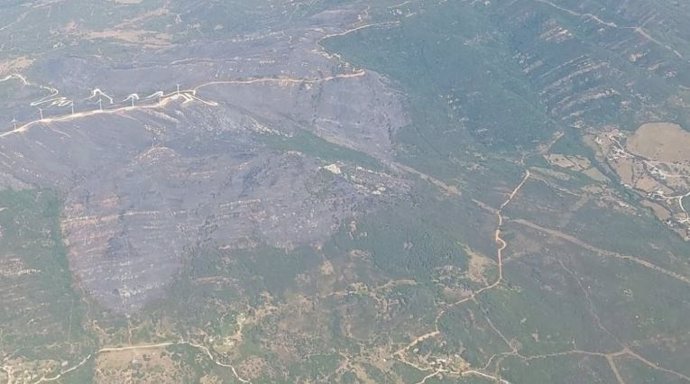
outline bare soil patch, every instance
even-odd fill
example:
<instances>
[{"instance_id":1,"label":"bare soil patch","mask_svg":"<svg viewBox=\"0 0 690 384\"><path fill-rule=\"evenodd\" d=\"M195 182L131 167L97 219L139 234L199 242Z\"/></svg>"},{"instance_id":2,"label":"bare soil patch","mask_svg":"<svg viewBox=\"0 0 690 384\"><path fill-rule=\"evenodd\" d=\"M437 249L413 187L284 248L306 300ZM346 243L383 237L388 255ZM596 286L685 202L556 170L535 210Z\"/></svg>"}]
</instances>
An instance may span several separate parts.
<instances>
[{"instance_id":1,"label":"bare soil patch","mask_svg":"<svg viewBox=\"0 0 690 384\"><path fill-rule=\"evenodd\" d=\"M146 382L169 383L179 382L180 372L176 367L175 362L166 354L156 351L147 351L127 350L106 353L99 355L96 360L96 382L101 383L121 383L126 382L137 372L146 372L146 378L152 380Z\"/></svg>"},{"instance_id":2,"label":"bare soil patch","mask_svg":"<svg viewBox=\"0 0 690 384\"><path fill-rule=\"evenodd\" d=\"M465 250L470 258L468 268L468 276L471 281L478 283L486 283L486 278L485 273L488 268L494 266L495 262L489 258L466 247Z\"/></svg>"},{"instance_id":3,"label":"bare soil patch","mask_svg":"<svg viewBox=\"0 0 690 384\"><path fill-rule=\"evenodd\" d=\"M690 162L690 132L685 131L681 126L671 123L649 123L641 126L628 140L626 144L627 149L631 152L652 160L667 162Z\"/></svg>"},{"instance_id":4,"label":"bare soil patch","mask_svg":"<svg viewBox=\"0 0 690 384\"><path fill-rule=\"evenodd\" d=\"M167 46L171 45L172 36L165 33L158 33L149 31L137 30L107 30L103 31L96 31L88 33L87 37L91 39L115 39L127 43L141 45L153 48Z\"/></svg>"},{"instance_id":5,"label":"bare soil patch","mask_svg":"<svg viewBox=\"0 0 690 384\"><path fill-rule=\"evenodd\" d=\"M33 59L23 56L14 59L8 60L0 60L0 75L9 74L16 72L20 72L29 67L33 63Z\"/></svg>"}]
</instances>

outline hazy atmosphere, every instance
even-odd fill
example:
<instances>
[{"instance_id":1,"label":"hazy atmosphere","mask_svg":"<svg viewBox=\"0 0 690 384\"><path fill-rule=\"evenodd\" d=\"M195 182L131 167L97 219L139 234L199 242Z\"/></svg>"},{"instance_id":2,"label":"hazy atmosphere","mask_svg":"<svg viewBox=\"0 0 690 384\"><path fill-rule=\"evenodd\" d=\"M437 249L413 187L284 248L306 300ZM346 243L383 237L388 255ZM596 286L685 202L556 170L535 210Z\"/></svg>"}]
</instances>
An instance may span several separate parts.
<instances>
[{"instance_id":1,"label":"hazy atmosphere","mask_svg":"<svg viewBox=\"0 0 690 384\"><path fill-rule=\"evenodd\" d=\"M0 0L0 384L266 383L515 384L690 384L690 2L682 0L490 0Z\"/></svg>"}]
</instances>

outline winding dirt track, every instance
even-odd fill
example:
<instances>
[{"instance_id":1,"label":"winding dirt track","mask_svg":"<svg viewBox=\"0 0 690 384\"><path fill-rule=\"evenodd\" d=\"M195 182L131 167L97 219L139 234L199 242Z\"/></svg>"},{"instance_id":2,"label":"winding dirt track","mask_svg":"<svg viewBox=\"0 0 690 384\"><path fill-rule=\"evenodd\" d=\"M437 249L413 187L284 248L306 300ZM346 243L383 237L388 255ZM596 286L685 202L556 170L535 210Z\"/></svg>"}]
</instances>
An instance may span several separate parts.
<instances>
[{"instance_id":1,"label":"winding dirt track","mask_svg":"<svg viewBox=\"0 0 690 384\"><path fill-rule=\"evenodd\" d=\"M417 337L408 344L392 354L392 357L406 364L425 371L404 359L404 353L416 345L423 341L436 336L441 335L439 324L440 319L448 310L466 302L473 300L484 292L495 288L500 285L503 280L503 252L509 244L501 237L501 230L504 222L504 218L502 212L516 196L531 176L530 170L526 170L524 175L521 180L510 193L505 201L494 212L497 218L497 225L494 235L494 239L497 245L496 255L498 270L498 277L493 283L480 289L473 293L468 297L454 303L441 310L436 316L434 325L435 330ZM498 375L491 375L475 368L471 368L460 372L454 372L447 370L438 370L427 376L417 384L423 384L429 379L441 373L450 373L460 377L473 375L489 379L502 384L509 384L509 382L498 377ZM490 325L512 350L511 355L517 355L518 351L513 347L507 339L493 324L490 319L486 318ZM493 360L493 356L489 363Z\"/></svg>"},{"instance_id":2,"label":"winding dirt track","mask_svg":"<svg viewBox=\"0 0 690 384\"><path fill-rule=\"evenodd\" d=\"M314 84L342 79L348 79L360 77L367 75L365 71L361 70L351 73L341 74L320 78L290 78L272 77L218 81L214 81L201 84L192 89L176 91L168 93L158 92L153 94L159 98L158 102L150 104L145 104L121 106L113 109L97 109L67 114L59 116L34 120L26 123L12 130L0 134L0 138L23 133L27 131L32 127L41 124L48 124L56 122L71 121L92 116L99 115L119 114L132 111L162 108L174 101L181 100L185 103L192 102L199 102L209 106L218 106L216 102L204 100L197 96L197 91L202 88L214 85L241 85L274 83L280 85Z\"/></svg>"},{"instance_id":3,"label":"winding dirt track","mask_svg":"<svg viewBox=\"0 0 690 384\"><path fill-rule=\"evenodd\" d=\"M498 370L500 362L497 363L495 372L491 374L488 370L496 359L500 360L506 357L515 357L527 362L534 360L565 356L581 355L605 358L618 384L626 384L615 361L617 357L627 356L641 362L650 368L676 377L690 383L690 377L679 372L664 367L641 356L619 341L622 347L619 351L607 353L584 351L576 349L557 353L527 356L520 354L519 350L513 345L493 323L489 318L485 316L492 329L497 333L510 349L510 351L496 354L491 357L482 369L471 367L463 371L458 372L447 369L436 370L431 368L423 369L405 359L404 353L419 343L442 334L439 327L439 320L448 310L469 301L475 301L479 295L500 285L503 280L503 251L507 248L508 244L501 236L502 225L507 221L523 225L574 244L603 256L629 261L685 283L690 284L690 279L675 272L664 269L649 262L633 256L628 256L601 249L562 232L542 227L523 219L512 219L504 217L503 211L513 200L531 176L531 172L527 169L523 178L508 196L506 200L496 210L478 201L475 202L482 208L494 213L497 218L497 226L494 234L494 238L497 245L496 256L498 268L498 276L495 282L478 290L471 295L442 309L437 316L435 322L435 330L417 337L405 346L394 352L392 357L406 364L431 373L417 384L423 384L429 379L441 373L446 373L461 377L473 375L494 381L501 384L510 384L507 380L501 379ZM594 312L594 317L598 319L598 315Z\"/></svg>"}]
</instances>

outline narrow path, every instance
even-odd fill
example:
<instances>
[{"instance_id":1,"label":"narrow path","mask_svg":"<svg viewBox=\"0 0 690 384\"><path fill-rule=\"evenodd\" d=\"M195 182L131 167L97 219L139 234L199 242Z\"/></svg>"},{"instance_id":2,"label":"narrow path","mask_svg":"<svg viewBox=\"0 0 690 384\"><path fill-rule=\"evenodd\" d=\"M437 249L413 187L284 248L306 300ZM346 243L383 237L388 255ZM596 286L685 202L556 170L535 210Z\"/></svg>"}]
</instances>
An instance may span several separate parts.
<instances>
[{"instance_id":1,"label":"narrow path","mask_svg":"<svg viewBox=\"0 0 690 384\"><path fill-rule=\"evenodd\" d=\"M0 370L1 370L6 373L8 380L7 379L7 384L13 384L14 379L13 375L13 371L11 367L5 366L0 366Z\"/></svg>"},{"instance_id":2,"label":"narrow path","mask_svg":"<svg viewBox=\"0 0 690 384\"><path fill-rule=\"evenodd\" d=\"M520 358L527 362L534 360L543 359L573 355L581 355L605 358L609 363L620 384L624 382L620 376L614 359L618 357L628 356L641 362L651 368L655 370L669 374L690 383L690 377L679 372L669 369L661 367L659 364L652 362L626 347L625 347L619 351L608 353L594 352L579 350L574 350L549 354L529 356L527 357L519 355Z\"/></svg>"},{"instance_id":3,"label":"narrow path","mask_svg":"<svg viewBox=\"0 0 690 384\"><path fill-rule=\"evenodd\" d=\"M684 380L690 384L690 376L682 374L676 371L668 369L662 367L657 363L652 362L642 356L641 356L633 351L626 349L626 354L638 360L651 368L668 374L673 375Z\"/></svg>"},{"instance_id":4,"label":"narrow path","mask_svg":"<svg viewBox=\"0 0 690 384\"><path fill-rule=\"evenodd\" d=\"M607 334L620 346L624 347L624 344L611 332L604 326L602 321L597 312L593 302L586 288L585 288L575 272L568 268L563 261L559 259L558 262L562 269L571 276L571 278L575 281L586 300L588 305L588 310L590 314L595 321L598 327Z\"/></svg>"},{"instance_id":5,"label":"narrow path","mask_svg":"<svg viewBox=\"0 0 690 384\"><path fill-rule=\"evenodd\" d=\"M103 348L97 351L96 356L104 353L133 350L141 350L165 348L171 346L184 345L189 346L202 351L213 363L221 367L230 368L237 380L238 380L244 383L250 383L250 381L245 379L240 376L233 365L223 363L215 359L208 347L190 342L182 341L178 342L167 342L155 344L149 344L118 347L109 347Z\"/></svg>"},{"instance_id":6,"label":"narrow path","mask_svg":"<svg viewBox=\"0 0 690 384\"><path fill-rule=\"evenodd\" d=\"M426 376L416 384L425 384L427 381L428 380L441 374L442 373L444 373L441 371L436 371Z\"/></svg>"},{"instance_id":7,"label":"narrow path","mask_svg":"<svg viewBox=\"0 0 690 384\"><path fill-rule=\"evenodd\" d=\"M488 289L493 289L501 283L503 279L503 257L502 253L507 246L507 242L501 238L501 229L505 220L502 214L504 209L514 198L531 176L530 171L526 169L525 175L521 181L510 194L508 198L500 207L496 212L496 215L498 219L498 224L494 236L496 243L500 245L497 251L497 259L499 276L495 283L480 290L475 294L477 295Z\"/></svg>"},{"instance_id":8,"label":"narrow path","mask_svg":"<svg viewBox=\"0 0 690 384\"><path fill-rule=\"evenodd\" d=\"M43 377L32 384L36 384L58 380L67 374L76 370L93 358L99 355L103 354L126 351L135 351L166 348L172 346L188 346L199 350L207 356L214 364L231 370L236 379L243 383L249 384L251 381L241 377L233 365L222 363L215 358L209 348L203 345L185 341L177 342L165 342L153 344L130 345L119 347L105 347L100 349L93 354L90 354L80 362L74 366L62 371L53 377ZM13 384L11 372L11 367L1 367L1 369L8 373L10 379L7 384Z\"/></svg>"},{"instance_id":9,"label":"narrow path","mask_svg":"<svg viewBox=\"0 0 690 384\"><path fill-rule=\"evenodd\" d=\"M571 243L588 250L599 255L629 261L648 269L653 270L660 273L689 285L690 285L690 279L678 273L665 269L647 261L634 256L623 255L596 247L573 236L554 229L546 228L524 219L510 219L511 222L526 226L541 232Z\"/></svg>"},{"instance_id":10,"label":"narrow path","mask_svg":"<svg viewBox=\"0 0 690 384\"><path fill-rule=\"evenodd\" d=\"M558 5L546 0L534 0L537 2L548 5L554 8L569 14L573 16L587 18L592 20L604 26L615 28L620 28L617 24L613 22L603 20L597 16L590 13L580 13L566 8Z\"/></svg>"},{"instance_id":11,"label":"narrow path","mask_svg":"<svg viewBox=\"0 0 690 384\"><path fill-rule=\"evenodd\" d=\"M404 359L403 353L423 341L441 334L439 326L440 319L448 310L468 301L475 300L477 296L488 290L493 289L500 285L503 280L503 251L507 248L508 244L501 236L501 231L504 221L502 212L511 202L529 179L531 175L530 171L526 169L524 177L521 180L495 212L497 219L497 226L494 235L494 239L497 246L496 254L498 270L498 276L495 282L478 290L470 295L470 296L451 304L439 312L436 317L434 323L435 330L417 337L405 346L393 353L392 357L397 359L407 364L413 365ZM458 373L460 376L471 375L475 375L491 379L501 383L508 383L508 382L474 369ZM499 331L487 317L488 322L492 328L507 345L513 351L509 354L516 354L517 351L507 338ZM437 373L430 376L434 377Z\"/></svg>"},{"instance_id":12,"label":"narrow path","mask_svg":"<svg viewBox=\"0 0 690 384\"><path fill-rule=\"evenodd\" d=\"M678 203L682 212L685 214L686 219L690 219L690 217L685 207L684 208L683 200L688 197L690 197L690 192L689 192L686 194L678 197Z\"/></svg>"},{"instance_id":13,"label":"narrow path","mask_svg":"<svg viewBox=\"0 0 690 384\"><path fill-rule=\"evenodd\" d=\"M165 93L161 91L152 94L147 98L157 98L158 102L147 104L139 104L122 106L110 109L102 109L98 108L93 110L78 112L52 117L48 117L30 121L12 130L0 134L0 138L23 133L27 131L32 127L41 124L48 124L56 122L71 121L97 115L106 115L121 114L127 112L142 110L157 109L164 107L174 101L181 100L183 104L191 102L198 102L210 106L218 106L218 103L205 100L197 96L197 91L202 88L214 85L233 85L269 83L286 85L289 84L312 84L337 80L340 79L348 79L360 77L366 75L366 71L362 70L351 73L338 74L321 78L294 78L268 77L237 80L213 81L201 84L191 89L176 91Z\"/></svg>"},{"instance_id":14,"label":"narrow path","mask_svg":"<svg viewBox=\"0 0 690 384\"><path fill-rule=\"evenodd\" d=\"M610 356L606 356L606 359L618 383L619 384L626 384L620 373L616 364L615 363L614 358Z\"/></svg>"},{"instance_id":15,"label":"narrow path","mask_svg":"<svg viewBox=\"0 0 690 384\"><path fill-rule=\"evenodd\" d=\"M511 384L509 381L493 376L477 370L469 370L461 373L461 377L468 376L476 376L488 379L500 384Z\"/></svg>"},{"instance_id":16,"label":"narrow path","mask_svg":"<svg viewBox=\"0 0 690 384\"><path fill-rule=\"evenodd\" d=\"M181 344L185 344L186 343L172 342L163 342L165 343L152 344L134 345L119 347L108 347L102 348L96 352L97 355L105 353L117 352L126 351L145 350L150 349L159 349Z\"/></svg>"},{"instance_id":17,"label":"narrow path","mask_svg":"<svg viewBox=\"0 0 690 384\"><path fill-rule=\"evenodd\" d=\"M685 61L684 56L677 50L671 46L660 41L653 37L640 26L620 26L613 22L604 20L596 15L589 13L581 13L558 5L548 0L533 0L536 2L548 5L554 8L573 16L590 19L601 25L616 29L629 29L648 41L661 47L671 52L678 58Z\"/></svg>"},{"instance_id":18,"label":"narrow path","mask_svg":"<svg viewBox=\"0 0 690 384\"><path fill-rule=\"evenodd\" d=\"M79 368L85 364L91 359L92 355L88 355L88 356L84 358L81 362L74 366L65 370L60 372L60 373L53 377L48 378L44 377L34 383L37 384L44 382L49 382L58 380L63 376Z\"/></svg>"},{"instance_id":19,"label":"narrow path","mask_svg":"<svg viewBox=\"0 0 690 384\"><path fill-rule=\"evenodd\" d=\"M254 78L239 80L224 80L207 82L193 88L191 91L195 96L197 91L205 87L216 85L244 85L273 83L278 85L299 84L313 84L331 81L341 79L350 79L364 76L368 73L364 70L360 70L352 73L338 74L321 78L302 78L280 77L272 77Z\"/></svg>"},{"instance_id":20,"label":"narrow path","mask_svg":"<svg viewBox=\"0 0 690 384\"><path fill-rule=\"evenodd\" d=\"M452 304L440 311L435 320L435 330L418 337L402 348L393 353L393 357L404 363L415 366L404 359L403 353L423 341L441 334L438 324L441 317L451 308L471 300L476 301L477 296L500 285L503 280L503 252L508 246L507 242L501 237L502 227L507 220L529 227L577 245L600 255L612 257L633 262L644 267L686 283L690 284L690 279L675 272L667 270L637 257L623 255L601 249L562 232L542 227L524 219L511 219L504 217L503 211L513 200L531 176L530 170L526 170L525 175L518 185L514 188L505 201L496 210L480 202L476 202L483 208L489 210L497 216L497 225L494 236L497 247L496 255L498 268L498 276L495 282L476 291L472 295ZM497 358L512 356L527 362L534 360L573 355L583 355L604 358L609 365L618 384L626 384L616 365L615 357L629 356L656 370L675 376L690 383L690 377L681 373L662 367L658 364L650 361L631 350L621 342L604 327L594 310L587 294L585 295L590 303L590 311L595 318L597 325L613 337L623 347L620 351L608 353L574 350L549 354L528 356L521 355L500 330L494 326L489 317L487 320L492 329L507 344L511 351L493 355L482 369L471 368L461 372L456 372L445 370L444 372L460 376L474 375L492 380L498 383L511 384L497 376L486 373L493 361ZM568 273L577 279L573 272L563 265ZM426 381L439 373L435 372L426 377Z\"/></svg>"},{"instance_id":21,"label":"narrow path","mask_svg":"<svg viewBox=\"0 0 690 384\"><path fill-rule=\"evenodd\" d=\"M202 350L207 355L209 359L217 365L226 368L230 368L237 380L243 383L250 383L250 381L241 377L238 373L233 365L221 363L215 359L209 349L205 346L188 342L184 343L192 347Z\"/></svg>"},{"instance_id":22,"label":"narrow path","mask_svg":"<svg viewBox=\"0 0 690 384\"><path fill-rule=\"evenodd\" d=\"M388 167L394 170L400 171L406 173L412 174L417 176L423 180L435 186L440 189L444 193L448 195L455 196L459 196L461 193L459 189L455 186L450 185L434 177L416 169L412 167L396 162L391 161L387 161L379 159L381 161Z\"/></svg>"},{"instance_id":23,"label":"narrow path","mask_svg":"<svg viewBox=\"0 0 690 384\"><path fill-rule=\"evenodd\" d=\"M400 355L411 348L423 341L441 334L439 330L435 330L435 331L430 332L417 337L405 346L401 348L392 354L394 356Z\"/></svg>"}]
</instances>

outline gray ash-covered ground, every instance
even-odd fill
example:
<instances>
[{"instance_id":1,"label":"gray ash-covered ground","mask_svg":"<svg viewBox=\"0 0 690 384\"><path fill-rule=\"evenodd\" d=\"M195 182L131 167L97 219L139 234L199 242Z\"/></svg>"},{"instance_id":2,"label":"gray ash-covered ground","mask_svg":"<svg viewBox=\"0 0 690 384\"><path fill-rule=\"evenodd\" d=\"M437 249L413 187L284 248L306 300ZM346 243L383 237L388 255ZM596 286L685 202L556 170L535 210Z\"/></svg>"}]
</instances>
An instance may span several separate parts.
<instances>
[{"instance_id":1,"label":"gray ash-covered ground","mask_svg":"<svg viewBox=\"0 0 690 384\"><path fill-rule=\"evenodd\" d=\"M0 382L203 383L632 383L689 382L690 245L676 231L687 224L686 162L677 161L690 123L689 4L671 0L514 0L510 1L346 0L17 0L0 2L0 304L0 356ZM643 126L670 127L639 141Z\"/></svg>"},{"instance_id":2,"label":"gray ash-covered ground","mask_svg":"<svg viewBox=\"0 0 690 384\"><path fill-rule=\"evenodd\" d=\"M126 312L137 310L152 299L161 296L195 246L211 243L222 249L241 249L264 245L290 249L297 246L322 243L341 226L341 221L377 209L395 199L404 199L409 183L383 166L372 170L391 157L392 135L407 122L400 97L377 74L357 69L324 51L318 42L329 33L339 33L356 24L365 7L351 6L313 15L284 30L262 30L232 38L198 38L186 44L142 48L122 43L122 55L44 55L32 63L27 76L8 78L0 87L17 97L3 109L16 111L19 129L9 125L0 139L0 179L3 188L57 188L65 202L62 225L72 272L81 286L104 306ZM65 33L73 38L75 49L86 42L84 35ZM43 110L46 121L36 122L39 107ZM177 83L191 100L175 93ZM140 97L133 103L124 100L134 92ZM145 98L162 89L164 96ZM72 107L63 103L72 101L76 116L70 117ZM350 156L342 160L337 153L344 150ZM105 112L97 113L99 99ZM358 164L357 155L369 163ZM96 87L104 93L91 94ZM104 45L118 44L117 38Z\"/></svg>"}]
</instances>

